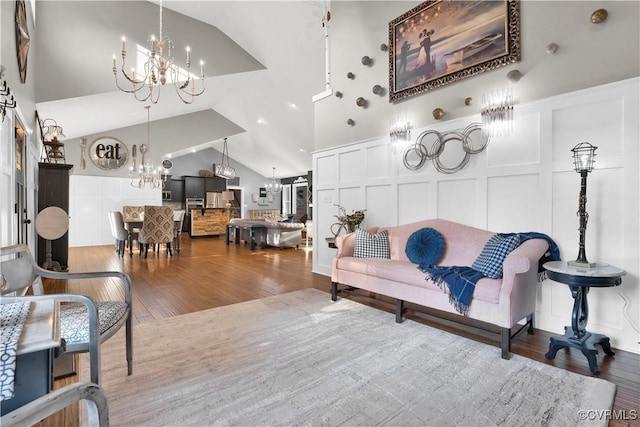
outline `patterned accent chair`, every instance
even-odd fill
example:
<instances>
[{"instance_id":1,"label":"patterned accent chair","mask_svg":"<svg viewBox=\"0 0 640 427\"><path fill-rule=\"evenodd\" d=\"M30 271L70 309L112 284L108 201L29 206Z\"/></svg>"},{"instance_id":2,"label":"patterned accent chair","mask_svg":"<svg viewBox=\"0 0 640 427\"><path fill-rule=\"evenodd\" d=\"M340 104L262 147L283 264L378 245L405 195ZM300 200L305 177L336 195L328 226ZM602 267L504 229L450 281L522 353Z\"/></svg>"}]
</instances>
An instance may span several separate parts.
<instances>
[{"instance_id":1,"label":"patterned accent chair","mask_svg":"<svg viewBox=\"0 0 640 427\"><path fill-rule=\"evenodd\" d=\"M111 231L116 243L115 242L116 251L120 257L124 257L125 247L126 243L128 239L128 232L124 226L124 222L122 213L118 211L110 211L109 214L109 218L111 229Z\"/></svg>"},{"instance_id":2,"label":"patterned accent chair","mask_svg":"<svg viewBox=\"0 0 640 427\"><path fill-rule=\"evenodd\" d=\"M123 214L124 220L132 220L136 221L139 220L143 220L144 216L144 206L123 206Z\"/></svg>"},{"instance_id":3,"label":"patterned accent chair","mask_svg":"<svg viewBox=\"0 0 640 427\"><path fill-rule=\"evenodd\" d=\"M60 336L65 342L65 352L70 353L89 352L91 383L100 384L100 344L115 334L124 324L126 329L126 356L128 367L128 375L132 375L132 311L131 282L129 276L119 271L85 272L74 273L49 271L38 266L28 247L24 245L15 245L0 248L0 291L3 303L54 299L60 302ZM61 280L73 280L86 286L96 286L97 279L112 278L119 279L122 287L123 301L95 301L83 295L71 294L44 294L42 277ZM30 287L33 295L25 295ZM91 279L82 281L78 279Z\"/></svg>"},{"instance_id":4,"label":"patterned accent chair","mask_svg":"<svg viewBox=\"0 0 640 427\"><path fill-rule=\"evenodd\" d=\"M172 206L144 206L144 220L142 228L140 232L138 240L141 246L140 256L144 250L145 259L147 257L149 245L155 245L166 244L168 254L172 256L172 243L174 240L174 211ZM156 252L159 253L159 248Z\"/></svg>"},{"instance_id":5,"label":"patterned accent chair","mask_svg":"<svg viewBox=\"0 0 640 427\"><path fill-rule=\"evenodd\" d=\"M123 206L123 220L125 221L142 222L144 218L144 206ZM134 227L126 230L131 234L128 240L132 245L133 240L137 241L139 236L140 228ZM132 254L132 247L130 247L130 254Z\"/></svg>"}]
</instances>

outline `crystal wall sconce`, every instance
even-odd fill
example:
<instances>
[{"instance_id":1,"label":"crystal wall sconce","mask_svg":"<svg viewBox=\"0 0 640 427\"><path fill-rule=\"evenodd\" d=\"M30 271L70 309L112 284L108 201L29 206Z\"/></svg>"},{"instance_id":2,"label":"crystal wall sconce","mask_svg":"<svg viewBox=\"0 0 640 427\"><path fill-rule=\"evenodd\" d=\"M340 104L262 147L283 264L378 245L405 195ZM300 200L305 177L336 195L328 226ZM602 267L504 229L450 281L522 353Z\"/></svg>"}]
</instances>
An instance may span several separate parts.
<instances>
[{"instance_id":1,"label":"crystal wall sconce","mask_svg":"<svg viewBox=\"0 0 640 427\"><path fill-rule=\"evenodd\" d=\"M411 143L410 140L410 123L406 120L400 119L402 120L398 120L393 124L389 133L391 149L394 155L401 154L405 152L409 147Z\"/></svg>"},{"instance_id":2,"label":"crystal wall sconce","mask_svg":"<svg viewBox=\"0 0 640 427\"><path fill-rule=\"evenodd\" d=\"M511 90L508 88L495 90L484 95L482 99L481 116L482 132L485 137L489 139L503 137L510 135L513 127L513 99Z\"/></svg>"}]
</instances>

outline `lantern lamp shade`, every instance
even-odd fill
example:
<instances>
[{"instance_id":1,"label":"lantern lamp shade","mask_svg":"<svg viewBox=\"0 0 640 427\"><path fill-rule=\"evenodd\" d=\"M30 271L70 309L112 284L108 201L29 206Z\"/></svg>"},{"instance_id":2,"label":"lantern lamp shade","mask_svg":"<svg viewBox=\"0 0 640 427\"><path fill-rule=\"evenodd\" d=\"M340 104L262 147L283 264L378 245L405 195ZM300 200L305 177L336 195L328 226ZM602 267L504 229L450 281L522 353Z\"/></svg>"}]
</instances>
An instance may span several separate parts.
<instances>
[{"instance_id":1,"label":"lantern lamp shade","mask_svg":"<svg viewBox=\"0 0 640 427\"><path fill-rule=\"evenodd\" d=\"M595 151L598 147L594 146L587 142L582 142L577 145L571 150L573 154L574 167L575 171L579 173L584 172L591 172L593 169L594 160L595 156Z\"/></svg>"}]
</instances>

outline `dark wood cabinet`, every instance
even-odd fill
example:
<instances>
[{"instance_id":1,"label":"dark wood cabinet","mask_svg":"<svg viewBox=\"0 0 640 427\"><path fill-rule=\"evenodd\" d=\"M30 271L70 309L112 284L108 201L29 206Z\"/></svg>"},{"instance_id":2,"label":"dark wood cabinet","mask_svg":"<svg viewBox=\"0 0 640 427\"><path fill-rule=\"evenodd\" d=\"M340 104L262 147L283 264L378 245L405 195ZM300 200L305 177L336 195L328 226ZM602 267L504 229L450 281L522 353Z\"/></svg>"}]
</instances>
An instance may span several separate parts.
<instances>
[{"instance_id":1,"label":"dark wood cabinet","mask_svg":"<svg viewBox=\"0 0 640 427\"><path fill-rule=\"evenodd\" d=\"M222 192L226 190L226 179L218 177L208 177L204 178L205 184L205 192Z\"/></svg>"},{"instance_id":2,"label":"dark wood cabinet","mask_svg":"<svg viewBox=\"0 0 640 427\"><path fill-rule=\"evenodd\" d=\"M218 177L207 177L183 176L184 184L184 198L205 198L206 192L221 192L226 190L226 180ZM175 197L172 198L176 201Z\"/></svg>"},{"instance_id":3,"label":"dark wood cabinet","mask_svg":"<svg viewBox=\"0 0 640 427\"><path fill-rule=\"evenodd\" d=\"M171 201L183 203L185 196L185 181L182 179L171 179L167 181L169 187L168 190L171 191Z\"/></svg>"},{"instance_id":4,"label":"dark wood cabinet","mask_svg":"<svg viewBox=\"0 0 640 427\"><path fill-rule=\"evenodd\" d=\"M47 207L56 206L69 213L69 178L73 165L46 163L39 163L38 190L38 213ZM68 230L63 236L51 242L52 254L52 259L60 264L61 269L66 270L68 267ZM46 259L46 240L38 236L38 264L43 265Z\"/></svg>"},{"instance_id":5,"label":"dark wood cabinet","mask_svg":"<svg viewBox=\"0 0 640 427\"><path fill-rule=\"evenodd\" d=\"M184 198L205 198L205 183L203 177L183 176L184 184Z\"/></svg>"}]
</instances>

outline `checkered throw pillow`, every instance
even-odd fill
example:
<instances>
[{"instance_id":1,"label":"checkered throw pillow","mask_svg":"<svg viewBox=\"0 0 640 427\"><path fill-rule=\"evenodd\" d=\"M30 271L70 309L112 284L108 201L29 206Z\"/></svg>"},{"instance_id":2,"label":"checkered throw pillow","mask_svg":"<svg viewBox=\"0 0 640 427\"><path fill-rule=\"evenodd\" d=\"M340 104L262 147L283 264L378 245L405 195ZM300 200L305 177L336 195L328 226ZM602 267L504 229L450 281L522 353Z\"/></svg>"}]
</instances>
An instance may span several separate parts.
<instances>
[{"instance_id":1,"label":"checkered throw pillow","mask_svg":"<svg viewBox=\"0 0 640 427\"><path fill-rule=\"evenodd\" d=\"M368 258L390 258L390 250L387 229L374 234L372 234L364 230L357 228L356 233L353 257Z\"/></svg>"},{"instance_id":2,"label":"checkered throw pillow","mask_svg":"<svg viewBox=\"0 0 640 427\"><path fill-rule=\"evenodd\" d=\"M506 237L496 234L489 239L478 258L473 263L472 268L482 273L487 277L497 279L503 277L503 263L508 254L520 245L520 240L518 235Z\"/></svg>"}]
</instances>

